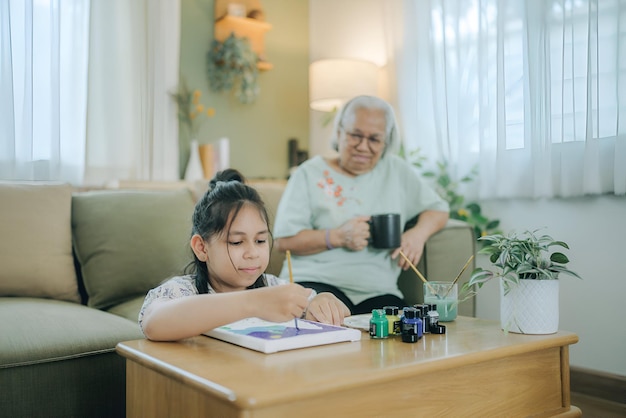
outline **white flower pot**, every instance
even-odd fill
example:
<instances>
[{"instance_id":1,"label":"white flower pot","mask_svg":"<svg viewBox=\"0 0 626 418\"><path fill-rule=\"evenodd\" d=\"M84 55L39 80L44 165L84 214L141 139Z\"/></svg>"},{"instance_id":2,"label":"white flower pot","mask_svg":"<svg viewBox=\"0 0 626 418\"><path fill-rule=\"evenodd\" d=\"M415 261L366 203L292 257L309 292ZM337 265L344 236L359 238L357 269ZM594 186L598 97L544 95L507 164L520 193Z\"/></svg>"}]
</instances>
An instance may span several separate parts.
<instances>
[{"instance_id":1,"label":"white flower pot","mask_svg":"<svg viewBox=\"0 0 626 418\"><path fill-rule=\"evenodd\" d=\"M520 279L518 285L513 284L509 292L505 296L503 281L500 279L501 309L501 325L503 330L510 332L526 334L551 334L557 332L559 323L559 280L526 280Z\"/></svg>"}]
</instances>

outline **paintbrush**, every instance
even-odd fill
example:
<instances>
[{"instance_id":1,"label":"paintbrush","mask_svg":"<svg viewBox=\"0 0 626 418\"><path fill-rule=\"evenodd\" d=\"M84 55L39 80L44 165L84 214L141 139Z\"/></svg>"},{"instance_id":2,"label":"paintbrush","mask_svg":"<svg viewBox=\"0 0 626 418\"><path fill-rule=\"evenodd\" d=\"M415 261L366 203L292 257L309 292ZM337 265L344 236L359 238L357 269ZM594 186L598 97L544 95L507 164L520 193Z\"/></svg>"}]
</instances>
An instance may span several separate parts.
<instances>
[{"instance_id":1,"label":"paintbrush","mask_svg":"<svg viewBox=\"0 0 626 418\"><path fill-rule=\"evenodd\" d=\"M290 283L294 284L292 269L291 259L291 255L290 250L286 250L286 257L288 265L288 268ZM298 332L299 330L297 318L294 318L295 327Z\"/></svg>"},{"instance_id":2,"label":"paintbrush","mask_svg":"<svg viewBox=\"0 0 626 418\"><path fill-rule=\"evenodd\" d=\"M447 291L442 298L446 299L445 298L459 279L470 263L473 259L475 255L472 254L463 267L451 284Z\"/></svg>"},{"instance_id":3,"label":"paintbrush","mask_svg":"<svg viewBox=\"0 0 626 418\"><path fill-rule=\"evenodd\" d=\"M400 250L400 254L408 263L412 269L422 281L426 284L433 294L436 294L435 290L431 287L427 280L419 271L415 266L404 253Z\"/></svg>"}]
</instances>

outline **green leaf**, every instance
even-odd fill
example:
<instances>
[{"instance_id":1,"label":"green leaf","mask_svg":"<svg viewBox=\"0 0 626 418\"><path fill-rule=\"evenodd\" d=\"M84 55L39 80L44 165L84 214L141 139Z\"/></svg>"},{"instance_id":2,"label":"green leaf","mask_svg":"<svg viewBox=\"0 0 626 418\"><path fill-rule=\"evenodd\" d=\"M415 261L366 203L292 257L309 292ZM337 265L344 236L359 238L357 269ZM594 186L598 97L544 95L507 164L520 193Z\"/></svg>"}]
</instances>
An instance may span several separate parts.
<instances>
[{"instance_id":1,"label":"green leaf","mask_svg":"<svg viewBox=\"0 0 626 418\"><path fill-rule=\"evenodd\" d=\"M493 220L487 223L486 228L488 230L491 230L496 228L499 226L500 222L499 220Z\"/></svg>"},{"instance_id":2,"label":"green leaf","mask_svg":"<svg viewBox=\"0 0 626 418\"><path fill-rule=\"evenodd\" d=\"M460 207L463 203L464 199L462 196L457 195L453 197L450 203L450 206L456 207Z\"/></svg>"},{"instance_id":3,"label":"green leaf","mask_svg":"<svg viewBox=\"0 0 626 418\"><path fill-rule=\"evenodd\" d=\"M559 252L554 252L556 253L551 254L550 259L553 262L563 264L567 264L569 261L568 257L564 254Z\"/></svg>"},{"instance_id":4,"label":"green leaf","mask_svg":"<svg viewBox=\"0 0 626 418\"><path fill-rule=\"evenodd\" d=\"M476 203L469 203L466 208L474 214L481 214L481 206Z\"/></svg>"},{"instance_id":5,"label":"green leaf","mask_svg":"<svg viewBox=\"0 0 626 418\"><path fill-rule=\"evenodd\" d=\"M485 217L479 214L474 214L474 221L478 224L485 224L489 221Z\"/></svg>"},{"instance_id":6,"label":"green leaf","mask_svg":"<svg viewBox=\"0 0 626 418\"><path fill-rule=\"evenodd\" d=\"M555 245L563 247L567 249L569 249L569 247L565 242L559 241L555 241L551 243L550 242L550 246L554 246Z\"/></svg>"}]
</instances>

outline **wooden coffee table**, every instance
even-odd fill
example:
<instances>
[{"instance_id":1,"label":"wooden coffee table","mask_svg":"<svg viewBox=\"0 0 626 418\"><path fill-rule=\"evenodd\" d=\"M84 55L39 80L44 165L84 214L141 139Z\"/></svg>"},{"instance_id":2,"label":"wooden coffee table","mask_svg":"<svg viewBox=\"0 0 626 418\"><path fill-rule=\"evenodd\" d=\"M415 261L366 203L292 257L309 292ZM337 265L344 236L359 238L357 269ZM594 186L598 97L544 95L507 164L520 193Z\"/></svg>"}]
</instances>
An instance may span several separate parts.
<instances>
[{"instance_id":1,"label":"wooden coffee table","mask_svg":"<svg viewBox=\"0 0 626 418\"><path fill-rule=\"evenodd\" d=\"M403 343L399 338L372 340L366 332L361 341L306 348L267 355L203 336L170 343L136 340L118 344L116 351L127 359L127 417L174 417L293 417L352 416L356 417L431 416L553 416L572 417L581 416L581 410L570 405L569 366L569 345L577 343L578 337L570 332L536 336L504 333L497 322L459 316L456 321L447 324L446 335L427 335L415 344Z\"/></svg>"}]
</instances>

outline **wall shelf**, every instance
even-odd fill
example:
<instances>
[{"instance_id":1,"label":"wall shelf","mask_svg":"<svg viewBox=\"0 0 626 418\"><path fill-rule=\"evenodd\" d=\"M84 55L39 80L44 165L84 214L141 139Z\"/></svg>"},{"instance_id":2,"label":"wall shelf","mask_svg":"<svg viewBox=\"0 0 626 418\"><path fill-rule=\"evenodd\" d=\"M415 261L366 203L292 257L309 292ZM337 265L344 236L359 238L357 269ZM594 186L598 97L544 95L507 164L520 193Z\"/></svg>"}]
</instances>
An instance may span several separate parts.
<instances>
[{"instance_id":1,"label":"wall shelf","mask_svg":"<svg viewBox=\"0 0 626 418\"><path fill-rule=\"evenodd\" d=\"M215 39L219 41L223 41L234 32L235 37L244 38L248 38L253 52L260 58L257 66L261 71L272 69L272 64L265 60L265 52L264 37L265 33L271 29L272 25L266 22L254 19L227 15L215 22Z\"/></svg>"}]
</instances>

